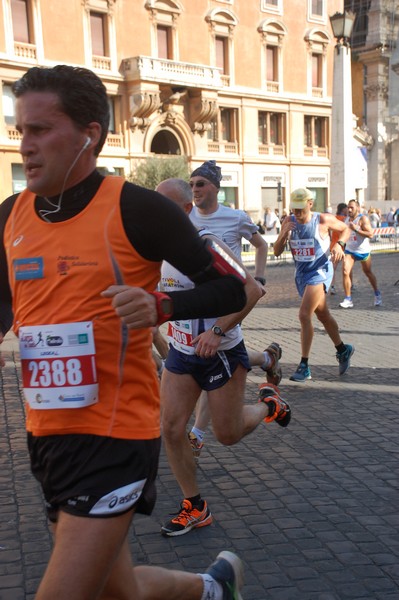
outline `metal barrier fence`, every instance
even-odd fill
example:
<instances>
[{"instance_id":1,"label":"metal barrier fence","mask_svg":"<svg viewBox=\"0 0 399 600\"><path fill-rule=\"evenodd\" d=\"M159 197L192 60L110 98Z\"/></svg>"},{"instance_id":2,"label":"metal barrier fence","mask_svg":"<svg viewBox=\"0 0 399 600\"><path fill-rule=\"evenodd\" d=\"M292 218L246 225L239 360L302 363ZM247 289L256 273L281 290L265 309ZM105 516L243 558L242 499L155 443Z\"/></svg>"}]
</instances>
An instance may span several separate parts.
<instances>
[{"instance_id":1,"label":"metal barrier fence","mask_svg":"<svg viewBox=\"0 0 399 600\"><path fill-rule=\"evenodd\" d=\"M382 227L374 229L374 236L371 240L371 249L372 253L397 252L399 249L399 226L397 227ZM278 264L279 263L292 262L292 256L290 251L288 245L280 257L276 258L273 252L273 244L277 237L275 236L261 235L268 243L268 261ZM242 260L244 264L249 265L254 264L255 258L255 249L245 240L243 240L242 249Z\"/></svg>"}]
</instances>

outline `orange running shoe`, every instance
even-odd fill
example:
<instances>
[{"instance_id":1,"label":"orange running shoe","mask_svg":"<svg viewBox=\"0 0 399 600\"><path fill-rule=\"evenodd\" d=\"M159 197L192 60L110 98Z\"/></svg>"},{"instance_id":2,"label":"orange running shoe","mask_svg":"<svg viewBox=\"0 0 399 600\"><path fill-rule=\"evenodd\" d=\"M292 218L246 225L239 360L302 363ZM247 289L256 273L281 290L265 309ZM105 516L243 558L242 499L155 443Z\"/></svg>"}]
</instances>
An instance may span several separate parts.
<instances>
[{"instance_id":1,"label":"orange running shoe","mask_svg":"<svg viewBox=\"0 0 399 600\"><path fill-rule=\"evenodd\" d=\"M202 510L193 507L190 501L186 499L184 499L181 504L181 509L174 518L161 527L161 531L162 535L171 537L182 535L189 532L194 528L206 526L212 523L213 518L208 508L206 501L203 501L204 505Z\"/></svg>"},{"instance_id":2,"label":"orange running shoe","mask_svg":"<svg viewBox=\"0 0 399 600\"><path fill-rule=\"evenodd\" d=\"M282 427L287 427L291 418L291 411L287 402L281 397L278 389L275 385L268 383L264 383L259 386L259 402L264 402L269 408L269 415L263 420L267 423L274 421Z\"/></svg>"}]
</instances>

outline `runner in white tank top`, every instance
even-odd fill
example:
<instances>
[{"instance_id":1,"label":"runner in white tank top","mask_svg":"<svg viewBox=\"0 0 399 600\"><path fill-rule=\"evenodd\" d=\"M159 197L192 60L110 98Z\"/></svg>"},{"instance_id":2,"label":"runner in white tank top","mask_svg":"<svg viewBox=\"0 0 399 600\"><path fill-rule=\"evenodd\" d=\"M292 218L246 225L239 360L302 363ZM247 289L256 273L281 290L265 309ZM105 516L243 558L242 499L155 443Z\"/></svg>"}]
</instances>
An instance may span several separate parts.
<instances>
[{"instance_id":1,"label":"runner in white tank top","mask_svg":"<svg viewBox=\"0 0 399 600\"><path fill-rule=\"evenodd\" d=\"M355 262L360 262L363 271L374 291L374 306L382 306L382 296L378 286L377 280L371 268L370 240L374 234L368 216L360 212L360 206L357 200L351 200L348 204L348 216L346 220L347 225L351 231L350 237L346 245L343 269L343 283L345 294L345 298L340 304L341 308L348 309L354 306L351 294L351 273Z\"/></svg>"}]
</instances>

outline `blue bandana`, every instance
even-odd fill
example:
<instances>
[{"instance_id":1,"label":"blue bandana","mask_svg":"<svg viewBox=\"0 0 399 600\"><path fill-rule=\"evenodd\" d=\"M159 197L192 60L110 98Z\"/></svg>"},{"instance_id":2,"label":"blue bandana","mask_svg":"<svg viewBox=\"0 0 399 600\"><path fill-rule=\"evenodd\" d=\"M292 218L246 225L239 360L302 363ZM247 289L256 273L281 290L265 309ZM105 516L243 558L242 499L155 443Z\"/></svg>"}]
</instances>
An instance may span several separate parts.
<instances>
[{"instance_id":1,"label":"blue bandana","mask_svg":"<svg viewBox=\"0 0 399 600\"><path fill-rule=\"evenodd\" d=\"M192 172L191 177L197 176L201 176L208 180L218 188L220 188L220 183L222 179L222 175L220 167L216 165L216 161L211 160L205 162L199 167Z\"/></svg>"}]
</instances>

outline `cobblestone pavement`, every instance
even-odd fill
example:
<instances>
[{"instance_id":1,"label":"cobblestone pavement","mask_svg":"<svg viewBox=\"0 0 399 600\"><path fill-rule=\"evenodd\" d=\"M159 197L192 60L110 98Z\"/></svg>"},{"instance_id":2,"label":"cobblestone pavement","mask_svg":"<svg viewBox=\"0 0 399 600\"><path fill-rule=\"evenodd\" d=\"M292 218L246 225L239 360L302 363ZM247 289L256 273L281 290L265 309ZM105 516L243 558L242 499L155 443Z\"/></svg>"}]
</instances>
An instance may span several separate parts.
<instances>
[{"instance_id":1,"label":"cobblestone pavement","mask_svg":"<svg viewBox=\"0 0 399 600\"><path fill-rule=\"evenodd\" d=\"M163 454L160 462L157 505L152 517L137 517L129 534L135 562L202 572L221 549L230 549L238 553L245 563L246 575L243 597L247 600L399 600L399 438L398 434L399 414L399 283L399 254L373 256L373 266L383 294L383 307L373 308L371 288L356 264L355 275L354 309L345 311L338 307L342 292L330 298L329 303L340 325L343 340L354 344L356 349L349 372L340 378L332 344L316 321L311 360L313 380L300 385L288 380L300 358L298 311L299 302L294 288L292 264L272 263L268 269L267 295L244 321L246 345L262 351L273 339L283 346L281 393L290 401L293 417L287 429L262 423L255 432L233 447L222 447L209 433L200 461L199 482L214 516L214 524L177 538L164 538L159 534L161 522L178 509L180 493ZM1 382L4 401L0 405L0 488L1 504L0 527L0 600L32 599L49 555L51 544L38 487L30 474L25 445L17 349L12 337L8 336L3 348L7 361ZM257 387L263 379L261 370L255 369L249 374L246 402L255 402Z\"/></svg>"}]
</instances>

